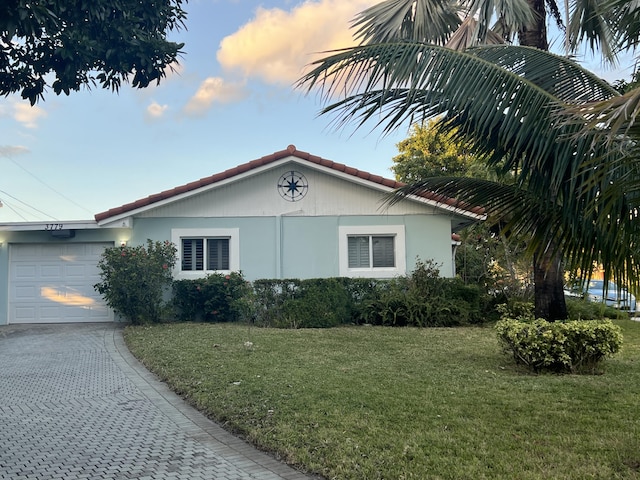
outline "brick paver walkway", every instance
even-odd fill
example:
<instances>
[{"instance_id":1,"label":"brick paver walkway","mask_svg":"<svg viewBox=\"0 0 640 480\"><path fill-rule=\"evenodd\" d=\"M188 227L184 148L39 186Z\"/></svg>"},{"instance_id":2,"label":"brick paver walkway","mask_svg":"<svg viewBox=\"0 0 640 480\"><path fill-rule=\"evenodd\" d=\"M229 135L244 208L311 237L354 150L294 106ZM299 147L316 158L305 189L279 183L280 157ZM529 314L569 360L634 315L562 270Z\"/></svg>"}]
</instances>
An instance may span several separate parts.
<instances>
[{"instance_id":1,"label":"brick paver walkway","mask_svg":"<svg viewBox=\"0 0 640 480\"><path fill-rule=\"evenodd\" d=\"M309 478L228 433L193 409L159 382L130 355L123 342L120 327L114 324L69 324L45 326L0 326L0 479L84 479L263 480L303 480Z\"/></svg>"}]
</instances>

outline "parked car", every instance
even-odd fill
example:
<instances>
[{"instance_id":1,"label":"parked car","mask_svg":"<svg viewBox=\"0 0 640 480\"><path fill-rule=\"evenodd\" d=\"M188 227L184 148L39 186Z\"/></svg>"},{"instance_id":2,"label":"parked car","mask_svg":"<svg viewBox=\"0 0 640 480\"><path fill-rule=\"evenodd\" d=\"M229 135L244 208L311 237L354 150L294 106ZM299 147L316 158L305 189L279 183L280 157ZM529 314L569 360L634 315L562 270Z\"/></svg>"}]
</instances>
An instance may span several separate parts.
<instances>
[{"instance_id":1,"label":"parked car","mask_svg":"<svg viewBox=\"0 0 640 480\"><path fill-rule=\"evenodd\" d=\"M636 297L624 288L620 288L613 282L609 281L605 292L605 284L603 280L592 280L586 285L586 289L583 293L574 289L564 292L569 296L580 296L586 298L590 301L604 303L609 306L632 313L636 312Z\"/></svg>"}]
</instances>

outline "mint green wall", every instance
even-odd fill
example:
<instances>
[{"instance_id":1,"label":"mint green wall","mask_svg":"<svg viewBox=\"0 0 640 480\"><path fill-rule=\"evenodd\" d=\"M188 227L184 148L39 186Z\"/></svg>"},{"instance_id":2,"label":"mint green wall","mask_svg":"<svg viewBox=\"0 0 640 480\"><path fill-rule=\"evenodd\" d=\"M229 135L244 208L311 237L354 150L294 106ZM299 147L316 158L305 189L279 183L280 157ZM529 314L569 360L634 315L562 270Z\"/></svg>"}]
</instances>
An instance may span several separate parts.
<instances>
[{"instance_id":1,"label":"mint green wall","mask_svg":"<svg viewBox=\"0 0 640 480\"><path fill-rule=\"evenodd\" d=\"M162 241L171 239L171 230L175 228L240 228L240 261L241 269L247 279L252 280L260 278L274 278L276 270L276 259L273 254L276 250L276 217L235 217L233 218L152 218L134 219L132 234L130 241L132 245L144 244L148 238Z\"/></svg>"},{"instance_id":2,"label":"mint green wall","mask_svg":"<svg viewBox=\"0 0 640 480\"><path fill-rule=\"evenodd\" d=\"M8 321L9 274L9 248L10 244L28 243L45 243L49 244L56 243L101 242L112 242L115 244L121 240L129 236L129 231L124 229L92 229L88 230L75 230L75 238L63 239L54 239L49 231L25 231L21 232L9 231L0 231L0 263L0 325L6 325Z\"/></svg>"},{"instance_id":3,"label":"mint green wall","mask_svg":"<svg viewBox=\"0 0 640 480\"><path fill-rule=\"evenodd\" d=\"M129 245L144 244L147 239L160 240L171 239L171 228L240 228L240 267L248 281L263 278L305 278L339 276L338 227L346 226L405 225L406 245L406 264L409 271L414 268L416 259L427 260L432 259L441 266L442 275L452 273L450 219L443 215L410 215L344 216L310 217L285 215L274 217L196 218L151 218L135 219Z\"/></svg>"},{"instance_id":4,"label":"mint green wall","mask_svg":"<svg viewBox=\"0 0 640 480\"><path fill-rule=\"evenodd\" d=\"M407 271L413 271L417 257L422 261L434 260L436 264L440 265L440 271L442 276L451 276L453 271L451 236L451 223L449 218L445 216L434 216L409 215L405 216L407 259Z\"/></svg>"},{"instance_id":5,"label":"mint green wall","mask_svg":"<svg viewBox=\"0 0 640 480\"><path fill-rule=\"evenodd\" d=\"M334 277L339 275L338 238L338 229L340 217L282 217L282 278L309 278Z\"/></svg>"}]
</instances>

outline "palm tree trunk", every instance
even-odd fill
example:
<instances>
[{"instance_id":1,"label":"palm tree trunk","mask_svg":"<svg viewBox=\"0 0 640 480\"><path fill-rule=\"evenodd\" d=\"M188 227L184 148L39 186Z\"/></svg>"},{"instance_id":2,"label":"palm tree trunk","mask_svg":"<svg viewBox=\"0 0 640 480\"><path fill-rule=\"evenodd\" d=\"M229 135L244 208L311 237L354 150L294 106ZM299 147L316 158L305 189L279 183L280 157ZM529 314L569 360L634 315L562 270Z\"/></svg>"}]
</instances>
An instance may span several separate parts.
<instances>
[{"instance_id":1,"label":"palm tree trunk","mask_svg":"<svg viewBox=\"0 0 640 480\"><path fill-rule=\"evenodd\" d=\"M524 46L528 46L535 47L542 50L548 51L548 47L546 24L546 19L545 0L527 0L527 2L535 13L536 17L531 25L529 25L518 32L519 43Z\"/></svg>"},{"instance_id":2,"label":"palm tree trunk","mask_svg":"<svg viewBox=\"0 0 640 480\"><path fill-rule=\"evenodd\" d=\"M562 265L562 257L560 252L554 253L550 250L534 257L534 286L535 308L535 317L544 319L548 321L564 320L568 318L568 315L564 293L564 273Z\"/></svg>"},{"instance_id":3,"label":"palm tree trunk","mask_svg":"<svg viewBox=\"0 0 640 480\"><path fill-rule=\"evenodd\" d=\"M562 320L567 319L568 315L564 293L564 277L562 265L562 256L561 252L550 253L555 249L551 248L545 252L534 257L534 284L535 314L536 318L542 318L548 321ZM534 22L519 32L519 41L521 45L534 47L547 51L549 47L547 39L546 19L545 0L526 0L536 15Z\"/></svg>"}]
</instances>

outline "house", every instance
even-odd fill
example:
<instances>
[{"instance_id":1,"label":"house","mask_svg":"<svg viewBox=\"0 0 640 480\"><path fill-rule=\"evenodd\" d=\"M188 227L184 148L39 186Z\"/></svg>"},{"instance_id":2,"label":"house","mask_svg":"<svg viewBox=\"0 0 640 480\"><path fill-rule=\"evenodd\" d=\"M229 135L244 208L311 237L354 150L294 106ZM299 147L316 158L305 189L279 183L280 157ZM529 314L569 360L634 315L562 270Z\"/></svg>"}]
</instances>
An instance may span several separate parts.
<instances>
[{"instance_id":1,"label":"house","mask_svg":"<svg viewBox=\"0 0 640 480\"><path fill-rule=\"evenodd\" d=\"M45 223L36 222L0 224L0 323L112 322L115 316L92 287L99 281L97 263L104 248L116 245L140 245L148 240L171 240L178 248L178 261L173 275L177 279L197 278L212 272L242 271L248 280L264 278L304 278L346 276L385 278L411 273L417 259L437 261L445 277L454 275L455 232L485 217L479 208L462 208L453 200L432 195L411 198L390 206L385 204L385 196L402 184L303 152L291 145L285 149L225 171L95 215L95 220Z\"/></svg>"}]
</instances>

